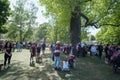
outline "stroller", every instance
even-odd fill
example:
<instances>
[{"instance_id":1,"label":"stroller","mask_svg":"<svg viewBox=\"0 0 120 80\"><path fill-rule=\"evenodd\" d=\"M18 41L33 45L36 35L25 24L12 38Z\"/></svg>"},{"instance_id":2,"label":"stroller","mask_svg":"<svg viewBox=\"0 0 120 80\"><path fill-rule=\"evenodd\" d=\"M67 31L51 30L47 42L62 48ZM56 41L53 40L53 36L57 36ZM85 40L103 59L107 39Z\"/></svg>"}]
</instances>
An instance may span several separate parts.
<instances>
[{"instance_id":1,"label":"stroller","mask_svg":"<svg viewBox=\"0 0 120 80\"><path fill-rule=\"evenodd\" d=\"M113 64L113 68L114 72L117 72L117 70L120 70L120 54L118 57L114 59Z\"/></svg>"}]
</instances>

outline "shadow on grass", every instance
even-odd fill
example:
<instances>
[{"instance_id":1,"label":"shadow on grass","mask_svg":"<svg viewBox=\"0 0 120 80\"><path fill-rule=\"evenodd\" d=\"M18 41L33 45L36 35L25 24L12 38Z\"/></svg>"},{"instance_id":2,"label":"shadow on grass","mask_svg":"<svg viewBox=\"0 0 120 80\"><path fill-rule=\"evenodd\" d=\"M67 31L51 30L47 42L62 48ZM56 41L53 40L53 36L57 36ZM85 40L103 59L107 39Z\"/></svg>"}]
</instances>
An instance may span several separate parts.
<instances>
[{"instance_id":1,"label":"shadow on grass","mask_svg":"<svg viewBox=\"0 0 120 80\"><path fill-rule=\"evenodd\" d=\"M48 76L47 76L45 71L42 71L42 73L39 69L39 67L35 67L31 69L31 67L27 66L22 64L22 62L13 61L15 62L12 64L11 63L11 67L7 69L0 72L0 79L5 80L16 80L20 79L21 80L34 80L43 79L41 80L45 79L44 80L48 79Z\"/></svg>"},{"instance_id":2,"label":"shadow on grass","mask_svg":"<svg viewBox=\"0 0 120 80\"><path fill-rule=\"evenodd\" d=\"M55 71L53 66L53 62L51 58L51 54L50 53L46 53L43 57L43 60L41 64L36 64L36 65L31 67L29 64L23 64L23 62L17 61L12 61L13 63L11 64L11 68L5 70L1 72L0 73L0 79L3 80L71 80L69 79L74 80L120 80L120 76L119 76L120 74L118 73L115 74L112 70L111 66L110 65L106 65L104 64L104 60L100 60L96 58L92 58L89 56L88 56L84 58L83 57L79 58L76 59L75 69L70 69L70 72ZM63 61L67 55L61 54L61 61Z\"/></svg>"},{"instance_id":3,"label":"shadow on grass","mask_svg":"<svg viewBox=\"0 0 120 80\"><path fill-rule=\"evenodd\" d=\"M81 57L76 59L75 65L75 69L70 69L70 72L65 72L59 71L57 72L59 76L63 79L67 80L71 79L69 80L120 80L120 72L116 73L113 72L112 67L113 66L104 64L104 58L101 60L96 57L93 58L89 56L85 57ZM61 55L61 59L63 59L64 61L65 56L63 55Z\"/></svg>"}]
</instances>

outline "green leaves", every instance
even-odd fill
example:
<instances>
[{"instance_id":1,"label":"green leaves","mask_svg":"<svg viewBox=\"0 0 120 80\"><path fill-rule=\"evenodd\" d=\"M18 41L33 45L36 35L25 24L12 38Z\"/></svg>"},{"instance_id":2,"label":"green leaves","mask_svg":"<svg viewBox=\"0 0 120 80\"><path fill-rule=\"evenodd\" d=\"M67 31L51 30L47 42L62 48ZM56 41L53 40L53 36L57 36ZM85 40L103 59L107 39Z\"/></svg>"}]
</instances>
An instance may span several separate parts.
<instances>
[{"instance_id":1,"label":"green leaves","mask_svg":"<svg viewBox=\"0 0 120 80\"><path fill-rule=\"evenodd\" d=\"M12 8L14 8L12 12L12 15L10 17L10 22L9 20L7 25L9 30L8 31L7 38L11 38L10 39L19 41L23 40L27 41L28 40L33 40L32 36L33 37L34 26L36 26L36 21L35 23L36 18L36 14L38 9L33 2L26 0L28 1L24 0L17 0L16 3L16 5ZM21 40L20 38L21 35Z\"/></svg>"},{"instance_id":2,"label":"green leaves","mask_svg":"<svg viewBox=\"0 0 120 80\"><path fill-rule=\"evenodd\" d=\"M116 45L120 43L120 34L119 36L120 27L102 27L101 29L96 36L97 40L102 43L105 44L115 44Z\"/></svg>"},{"instance_id":3,"label":"green leaves","mask_svg":"<svg viewBox=\"0 0 120 80\"><path fill-rule=\"evenodd\" d=\"M4 33L7 32L5 28L6 27L1 28L6 22L8 18L8 17L10 14L9 10L10 12L9 6L9 1L7 0L0 0L0 33Z\"/></svg>"},{"instance_id":4,"label":"green leaves","mask_svg":"<svg viewBox=\"0 0 120 80\"><path fill-rule=\"evenodd\" d=\"M115 44L119 43L120 39L119 41L119 34L118 36L119 32L120 20L120 0L40 0L41 5L44 5L46 7L46 11L50 17L52 16L54 20L54 28L55 26L54 30L57 30L58 32L63 29L63 33L68 32L68 33L64 38L62 37L64 36L60 35L60 33L58 34L57 39L59 39L59 35L61 40L61 38L63 39L68 36L69 34L69 31L65 31L65 30L69 30L70 22L71 12L74 10L75 6L80 6L82 13L86 15L89 19L89 21L88 26L101 27L102 27L101 31L97 34L97 40L105 44L109 43L113 43L114 42ZM85 19L84 21L82 17L81 19L82 23L81 23L84 28ZM55 28L60 28L58 30ZM109 29L108 26L111 26ZM117 27L119 28L116 28ZM83 37L82 38L83 40Z\"/></svg>"},{"instance_id":5,"label":"green leaves","mask_svg":"<svg viewBox=\"0 0 120 80\"><path fill-rule=\"evenodd\" d=\"M5 28L7 27L2 26L4 27L0 27L0 34L2 34L3 32L3 34L8 32L9 31Z\"/></svg>"},{"instance_id":6,"label":"green leaves","mask_svg":"<svg viewBox=\"0 0 120 80\"><path fill-rule=\"evenodd\" d=\"M47 29L50 31L52 30L48 29L48 27L52 26L51 25L47 23L45 23L41 24L38 28L36 28L35 32L36 30L35 35L35 39L38 41L40 41L44 39L45 38L47 37L45 36L50 34L49 32L47 35Z\"/></svg>"}]
</instances>

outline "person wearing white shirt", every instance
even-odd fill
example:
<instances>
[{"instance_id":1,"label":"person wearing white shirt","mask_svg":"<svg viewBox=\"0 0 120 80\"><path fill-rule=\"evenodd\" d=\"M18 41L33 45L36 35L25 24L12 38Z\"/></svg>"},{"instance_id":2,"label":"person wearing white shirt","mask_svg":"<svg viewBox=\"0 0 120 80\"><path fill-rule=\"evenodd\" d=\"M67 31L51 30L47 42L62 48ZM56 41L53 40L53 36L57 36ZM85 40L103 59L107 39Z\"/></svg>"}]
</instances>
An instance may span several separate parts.
<instances>
[{"instance_id":1,"label":"person wearing white shirt","mask_svg":"<svg viewBox=\"0 0 120 80\"><path fill-rule=\"evenodd\" d=\"M63 64L62 71L69 71L69 69L68 65L69 65L67 60L62 62L64 63Z\"/></svg>"},{"instance_id":2,"label":"person wearing white shirt","mask_svg":"<svg viewBox=\"0 0 120 80\"><path fill-rule=\"evenodd\" d=\"M94 45L93 45L90 50L91 50L92 54L93 55L97 55L97 47Z\"/></svg>"}]
</instances>

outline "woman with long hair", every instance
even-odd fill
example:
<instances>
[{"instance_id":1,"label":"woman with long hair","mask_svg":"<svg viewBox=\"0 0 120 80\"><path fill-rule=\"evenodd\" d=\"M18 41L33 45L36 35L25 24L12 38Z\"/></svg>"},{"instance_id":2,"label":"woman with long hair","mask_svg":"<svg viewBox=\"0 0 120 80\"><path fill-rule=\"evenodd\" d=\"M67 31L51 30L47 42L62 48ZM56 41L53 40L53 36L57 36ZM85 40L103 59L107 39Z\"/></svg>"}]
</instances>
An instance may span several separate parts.
<instances>
[{"instance_id":1,"label":"woman with long hair","mask_svg":"<svg viewBox=\"0 0 120 80\"><path fill-rule=\"evenodd\" d=\"M11 42L7 41L9 42L6 42L4 49L5 49L4 60L4 68L8 68L6 66L7 60L8 62L8 67L10 67L10 63L12 55L12 46Z\"/></svg>"}]
</instances>

